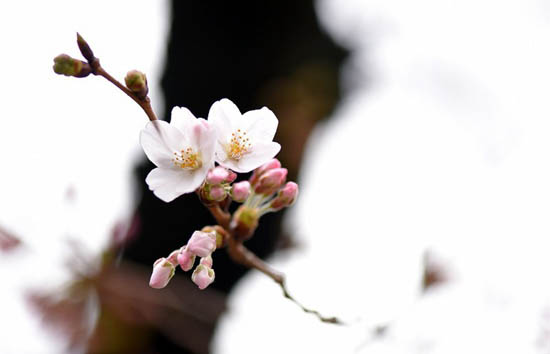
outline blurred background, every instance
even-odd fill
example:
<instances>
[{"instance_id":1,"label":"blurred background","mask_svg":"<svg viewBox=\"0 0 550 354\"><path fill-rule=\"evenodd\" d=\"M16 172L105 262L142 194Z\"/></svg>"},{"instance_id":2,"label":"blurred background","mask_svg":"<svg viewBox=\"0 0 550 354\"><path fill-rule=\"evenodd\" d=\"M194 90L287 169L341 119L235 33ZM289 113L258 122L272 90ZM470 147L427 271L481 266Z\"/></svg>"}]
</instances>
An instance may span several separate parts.
<instances>
[{"instance_id":1,"label":"blurred background","mask_svg":"<svg viewBox=\"0 0 550 354\"><path fill-rule=\"evenodd\" d=\"M327 0L240 2L158 1L76 2L57 0L48 2L8 2L0 4L2 99L0 211L0 334L0 353L462 353L467 352L550 353L549 218L550 209L549 118L550 7L543 1ZM265 216L256 234L246 245L286 274L291 293L307 306L342 319L346 326L325 325L284 298L277 285L263 275L233 264L222 250L214 254L216 280L206 291L199 291L181 271L163 291L147 287L153 261L186 243L192 232L213 221L194 196L185 196L167 204L155 198L143 181L152 168L140 148L137 136L148 120L138 106L105 81L96 77L77 79L58 76L51 71L52 58L63 52L78 57L74 32L80 31L108 71L121 80L129 69L147 72L151 98L157 114L167 120L172 106L185 106L204 118L212 102L228 96L244 111L269 106L280 120L276 140L283 146L279 158L302 188L298 202L286 212Z\"/></svg>"}]
</instances>

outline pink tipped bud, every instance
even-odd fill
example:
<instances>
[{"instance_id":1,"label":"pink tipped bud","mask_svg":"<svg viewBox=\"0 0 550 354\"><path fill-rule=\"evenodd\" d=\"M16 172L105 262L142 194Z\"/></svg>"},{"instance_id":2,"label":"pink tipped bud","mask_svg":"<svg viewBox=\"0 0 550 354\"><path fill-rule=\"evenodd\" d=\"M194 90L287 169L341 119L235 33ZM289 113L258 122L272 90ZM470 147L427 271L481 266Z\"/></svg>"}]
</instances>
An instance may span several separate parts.
<instances>
[{"instance_id":1,"label":"pink tipped bud","mask_svg":"<svg viewBox=\"0 0 550 354\"><path fill-rule=\"evenodd\" d=\"M165 258L160 258L154 263L153 270L149 284L151 288L160 289L165 287L173 276L175 272L175 268L173 264Z\"/></svg>"},{"instance_id":2,"label":"pink tipped bud","mask_svg":"<svg viewBox=\"0 0 550 354\"><path fill-rule=\"evenodd\" d=\"M283 185L286 180L287 173L288 173L287 169L283 168L276 168L267 171L260 177L255 187L255 193L260 194L269 195L273 193Z\"/></svg>"},{"instance_id":3,"label":"pink tipped bud","mask_svg":"<svg viewBox=\"0 0 550 354\"><path fill-rule=\"evenodd\" d=\"M278 193L277 197L272 201L270 207L276 211L289 206L293 204L297 197L298 193L298 185L293 182L288 182Z\"/></svg>"},{"instance_id":4,"label":"pink tipped bud","mask_svg":"<svg viewBox=\"0 0 550 354\"><path fill-rule=\"evenodd\" d=\"M200 260L200 264L207 266L208 268L212 268L213 264L213 260L211 256L207 256L209 257L201 258Z\"/></svg>"},{"instance_id":5,"label":"pink tipped bud","mask_svg":"<svg viewBox=\"0 0 550 354\"><path fill-rule=\"evenodd\" d=\"M227 183L232 183L237 178L237 174L234 171L228 170L229 174L225 181Z\"/></svg>"},{"instance_id":6,"label":"pink tipped bud","mask_svg":"<svg viewBox=\"0 0 550 354\"><path fill-rule=\"evenodd\" d=\"M279 160L277 159L272 159L266 163L255 170L254 171L250 179L251 186L255 186L256 184L264 173L270 170L278 168L281 168L281 164Z\"/></svg>"},{"instance_id":7,"label":"pink tipped bud","mask_svg":"<svg viewBox=\"0 0 550 354\"><path fill-rule=\"evenodd\" d=\"M206 257L210 255L216 248L216 232L207 232L195 231L188 242L186 250L192 254L201 257Z\"/></svg>"},{"instance_id":8,"label":"pink tipped bud","mask_svg":"<svg viewBox=\"0 0 550 354\"><path fill-rule=\"evenodd\" d=\"M221 201L225 199L227 195L227 194L224 187L217 185L219 186L212 186L209 191L208 194L208 199L212 201Z\"/></svg>"},{"instance_id":9,"label":"pink tipped bud","mask_svg":"<svg viewBox=\"0 0 550 354\"><path fill-rule=\"evenodd\" d=\"M168 256L167 260L173 264L175 267L178 263L177 258L179 255L181 251L181 249L177 249L179 250L175 250Z\"/></svg>"},{"instance_id":10,"label":"pink tipped bud","mask_svg":"<svg viewBox=\"0 0 550 354\"><path fill-rule=\"evenodd\" d=\"M230 174L228 170L222 167L219 166L214 168L209 171L206 178L206 182L213 185L217 185L222 183L227 180Z\"/></svg>"},{"instance_id":11,"label":"pink tipped bud","mask_svg":"<svg viewBox=\"0 0 550 354\"><path fill-rule=\"evenodd\" d=\"M188 251L186 247L184 245L181 250L177 257L177 261L183 271L189 271L193 266L195 262L195 255Z\"/></svg>"},{"instance_id":12,"label":"pink tipped bud","mask_svg":"<svg viewBox=\"0 0 550 354\"><path fill-rule=\"evenodd\" d=\"M243 202L247 199L250 193L250 183L247 181L242 181L232 185L231 195L234 201L242 203Z\"/></svg>"},{"instance_id":13,"label":"pink tipped bud","mask_svg":"<svg viewBox=\"0 0 550 354\"><path fill-rule=\"evenodd\" d=\"M191 278L194 283L202 290L209 286L214 280L215 276L214 270L204 264L200 264L193 273Z\"/></svg>"}]
</instances>

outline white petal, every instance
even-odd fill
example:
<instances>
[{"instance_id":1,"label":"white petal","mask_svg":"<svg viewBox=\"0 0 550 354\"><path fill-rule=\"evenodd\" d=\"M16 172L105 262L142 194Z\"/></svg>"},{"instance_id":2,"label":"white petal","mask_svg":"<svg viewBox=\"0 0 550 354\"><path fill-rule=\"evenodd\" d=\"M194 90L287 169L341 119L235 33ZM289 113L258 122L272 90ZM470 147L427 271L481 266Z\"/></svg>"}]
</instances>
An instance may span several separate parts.
<instances>
[{"instance_id":1,"label":"white petal","mask_svg":"<svg viewBox=\"0 0 550 354\"><path fill-rule=\"evenodd\" d=\"M200 118L195 120L193 124L189 138L192 147L200 152L203 164L210 164L214 159L214 151L216 143L216 132L215 128L210 125L205 119Z\"/></svg>"},{"instance_id":2,"label":"white petal","mask_svg":"<svg viewBox=\"0 0 550 354\"><path fill-rule=\"evenodd\" d=\"M219 163L219 164L223 164L228 158L225 148L218 142L220 141L217 141L215 147L215 161Z\"/></svg>"},{"instance_id":3,"label":"white petal","mask_svg":"<svg viewBox=\"0 0 550 354\"><path fill-rule=\"evenodd\" d=\"M182 149L185 145L186 141L182 133L176 128L164 121L157 120L152 122L147 123L146 127L140 132L140 143L147 157L157 166L167 168L173 165L172 161L173 153Z\"/></svg>"},{"instance_id":4,"label":"white petal","mask_svg":"<svg viewBox=\"0 0 550 354\"><path fill-rule=\"evenodd\" d=\"M181 132L186 135L190 129L192 124L196 121L196 117L192 114L190 110L184 107L173 107L171 114L171 118L170 125L174 126Z\"/></svg>"},{"instance_id":5,"label":"white petal","mask_svg":"<svg viewBox=\"0 0 550 354\"><path fill-rule=\"evenodd\" d=\"M218 139L223 142L229 141L231 135L236 129L236 127L242 119L239 109L228 99L224 99L215 102L211 107L208 116L208 120L214 127L217 131Z\"/></svg>"},{"instance_id":6,"label":"white petal","mask_svg":"<svg viewBox=\"0 0 550 354\"><path fill-rule=\"evenodd\" d=\"M272 142L258 142L254 144L250 153L246 154L239 160L227 159L223 163L218 161L222 166L232 169L236 172L243 173L249 172L253 170L267 162L277 155L281 147L278 143Z\"/></svg>"},{"instance_id":7,"label":"white petal","mask_svg":"<svg viewBox=\"0 0 550 354\"><path fill-rule=\"evenodd\" d=\"M204 180L208 171L207 167L192 171L160 168L155 168L150 172L146 178L146 182L157 197L166 202L170 202L181 195L186 193L190 193L196 190Z\"/></svg>"},{"instance_id":8,"label":"white petal","mask_svg":"<svg viewBox=\"0 0 550 354\"><path fill-rule=\"evenodd\" d=\"M261 109L247 112L243 115L246 123L245 129L247 132L249 137L255 141L272 141L276 132L278 124L278 120L273 112L265 106Z\"/></svg>"}]
</instances>

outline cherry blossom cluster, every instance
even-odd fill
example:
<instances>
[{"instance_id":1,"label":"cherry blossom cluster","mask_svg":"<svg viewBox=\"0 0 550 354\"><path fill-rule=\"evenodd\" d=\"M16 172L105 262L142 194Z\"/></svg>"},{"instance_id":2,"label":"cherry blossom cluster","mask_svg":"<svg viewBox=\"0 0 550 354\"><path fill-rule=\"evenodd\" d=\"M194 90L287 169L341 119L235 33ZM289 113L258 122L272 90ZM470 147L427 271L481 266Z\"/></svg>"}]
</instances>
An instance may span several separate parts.
<instances>
[{"instance_id":1,"label":"cherry blossom cluster","mask_svg":"<svg viewBox=\"0 0 550 354\"><path fill-rule=\"evenodd\" d=\"M192 269L195 263L196 256L201 258L199 263L192 275L192 280L201 290L205 288L214 281L213 261L211 255L216 248L216 231L209 232L195 231L186 245L177 250L173 251L167 258L160 258L154 264L154 268L149 285L154 288L160 289L166 286L175 273L178 263L183 271L188 271Z\"/></svg>"},{"instance_id":2,"label":"cherry blossom cluster","mask_svg":"<svg viewBox=\"0 0 550 354\"><path fill-rule=\"evenodd\" d=\"M241 114L237 106L226 98L212 104L207 119L197 118L186 108L174 107L170 123L157 120L149 122L141 133L140 141L146 155L157 166L146 176L146 182L155 195L165 202L169 202L186 193L196 192L204 205L211 207L223 207L226 213L232 201L242 204L231 217L229 225L232 237L241 242L251 237L258 224L259 218L266 213L277 211L292 204L298 195L298 185L293 182L286 182L287 171L275 157L281 146L273 140L279 122L273 112L266 107ZM193 234L186 245L174 251L166 258L160 258L154 264L149 286L155 288L164 288L173 276L178 265L184 272L193 269L197 255L200 260L192 275L192 280L202 290L214 281L212 253L218 248L225 245L226 232L221 227L215 228L208 226ZM252 172L250 179L237 182L237 173Z\"/></svg>"}]
</instances>

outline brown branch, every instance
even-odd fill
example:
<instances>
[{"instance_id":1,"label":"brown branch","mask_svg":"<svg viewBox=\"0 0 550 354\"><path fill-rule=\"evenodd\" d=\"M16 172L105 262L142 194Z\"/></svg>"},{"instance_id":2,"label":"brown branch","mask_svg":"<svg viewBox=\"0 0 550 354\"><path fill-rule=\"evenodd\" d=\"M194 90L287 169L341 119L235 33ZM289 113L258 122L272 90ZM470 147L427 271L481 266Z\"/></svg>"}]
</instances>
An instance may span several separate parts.
<instances>
[{"instance_id":1,"label":"brown branch","mask_svg":"<svg viewBox=\"0 0 550 354\"><path fill-rule=\"evenodd\" d=\"M211 205L205 205L209 210L215 219L217 223L227 231L229 230L229 224L231 216L228 212L224 212L220 207L218 203Z\"/></svg>"},{"instance_id":2,"label":"brown branch","mask_svg":"<svg viewBox=\"0 0 550 354\"><path fill-rule=\"evenodd\" d=\"M77 32L77 44L82 54L86 59L91 68L93 74L97 76L102 76L121 90L132 99L141 107L148 117L150 121L154 121L158 119L153 111L149 97L145 95L141 97L123 85L106 71L100 64L99 59L95 57L93 52L88 43Z\"/></svg>"}]
</instances>

